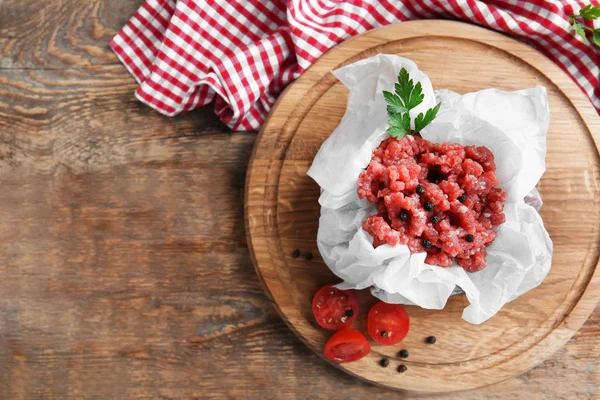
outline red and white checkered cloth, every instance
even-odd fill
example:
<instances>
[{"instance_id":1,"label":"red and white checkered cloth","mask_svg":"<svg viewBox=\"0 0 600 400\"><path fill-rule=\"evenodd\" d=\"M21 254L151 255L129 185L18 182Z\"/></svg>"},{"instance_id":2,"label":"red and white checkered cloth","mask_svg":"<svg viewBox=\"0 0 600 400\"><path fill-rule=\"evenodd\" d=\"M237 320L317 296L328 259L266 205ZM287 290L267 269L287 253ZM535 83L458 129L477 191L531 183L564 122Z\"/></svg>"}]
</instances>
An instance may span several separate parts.
<instances>
[{"instance_id":1,"label":"red and white checkered cloth","mask_svg":"<svg viewBox=\"0 0 600 400\"><path fill-rule=\"evenodd\" d=\"M222 121L235 130L254 130L260 127L281 90L304 71L327 50L345 39L379 26L415 19L442 18L462 20L506 33L519 38L542 52L568 73L588 96L596 108L600 111L600 57L597 48L575 35L567 17L589 2L579 1L535 0L230 0L147 0L109 45L140 84L136 92L138 99L166 115L172 116L215 101L215 111Z\"/></svg>"}]
</instances>

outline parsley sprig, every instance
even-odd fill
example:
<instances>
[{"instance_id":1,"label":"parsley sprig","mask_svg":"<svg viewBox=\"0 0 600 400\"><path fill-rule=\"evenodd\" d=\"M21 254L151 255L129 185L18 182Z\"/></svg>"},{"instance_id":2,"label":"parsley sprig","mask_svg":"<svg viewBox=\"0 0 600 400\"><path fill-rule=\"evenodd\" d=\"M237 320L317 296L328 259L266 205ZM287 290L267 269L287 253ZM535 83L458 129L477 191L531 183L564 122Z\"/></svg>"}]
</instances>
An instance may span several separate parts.
<instances>
[{"instance_id":1,"label":"parsley sprig","mask_svg":"<svg viewBox=\"0 0 600 400\"><path fill-rule=\"evenodd\" d=\"M581 9L580 10L578 15L569 15L570 22L573 27L579 36L582 37L585 43L589 43L586 31L590 31L592 34L592 39L596 45L600 46L600 29L594 29L586 26L584 22L585 20L589 21L594 20L600 18L600 6L593 6L592 4L588 4L588 5Z\"/></svg>"},{"instance_id":2,"label":"parsley sprig","mask_svg":"<svg viewBox=\"0 0 600 400\"><path fill-rule=\"evenodd\" d=\"M435 118L440 107L441 103L439 103L433 108L428 109L425 114L421 113L415 118L415 129L411 130L411 122L410 111L422 103L424 99L424 95L422 92L422 86L420 82L415 85L406 68L402 68L398 76L398 81L394 86L395 92L383 91L384 97L387 103L387 107L389 127L387 131L389 135L395 138L400 139L407 135L411 135L421 131L426 126Z\"/></svg>"}]
</instances>

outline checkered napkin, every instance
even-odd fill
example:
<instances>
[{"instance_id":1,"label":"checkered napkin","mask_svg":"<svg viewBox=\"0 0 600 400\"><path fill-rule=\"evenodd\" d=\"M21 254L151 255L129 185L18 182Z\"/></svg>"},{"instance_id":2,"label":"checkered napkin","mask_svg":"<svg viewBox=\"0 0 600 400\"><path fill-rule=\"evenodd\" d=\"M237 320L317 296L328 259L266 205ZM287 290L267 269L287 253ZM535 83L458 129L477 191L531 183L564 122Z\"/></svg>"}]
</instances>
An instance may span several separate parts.
<instances>
[{"instance_id":1,"label":"checkered napkin","mask_svg":"<svg viewBox=\"0 0 600 400\"><path fill-rule=\"evenodd\" d=\"M600 111L600 57L597 48L575 35L568 18L588 2L547 0L231 0L147 0L109 44L140 85L135 94L138 99L163 114L171 116L214 102L215 111L222 121L234 130L254 130L260 128L278 95L287 84L295 79L326 51L341 41L376 27L416 19L441 18L461 20L510 34L537 48L564 70L588 96L596 109Z\"/></svg>"}]
</instances>

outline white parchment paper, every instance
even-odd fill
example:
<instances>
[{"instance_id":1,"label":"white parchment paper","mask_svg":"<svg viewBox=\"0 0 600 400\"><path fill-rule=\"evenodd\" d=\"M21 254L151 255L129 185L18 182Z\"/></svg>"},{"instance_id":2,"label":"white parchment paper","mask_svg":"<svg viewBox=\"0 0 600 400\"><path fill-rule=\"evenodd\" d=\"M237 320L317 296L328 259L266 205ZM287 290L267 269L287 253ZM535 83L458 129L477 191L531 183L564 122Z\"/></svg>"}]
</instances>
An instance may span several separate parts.
<instances>
[{"instance_id":1,"label":"white parchment paper","mask_svg":"<svg viewBox=\"0 0 600 400\"><path fill-rule=\"evenodd\" d=\"M327 265L343 282L339 287L357 289L371 288L373 295L389 303L413 304L430 309L442 309L457 285L465 292L470 304L463 312L463 319L474 324L482 323L494 315L503 305L540 284L549 272L552 256L552 243L538 212L541 202L535 187L545 169L546 137L549 121L549 110L546 90L542 86L511 92L489 89L461 96L449 90L434 91L428 77L410 60L398 56L382 54L336 70L334 74L349 90L347 110L338 127L322 145L308 173L321 187L321 214L317 239L320 252ZM500 185L508 194L505 210L506 222L498 228L496 241L488 247L487 268L475 273L468 273L456 265L446 268L425 264L425 253L411 254L406 245L373 247L371 236L362 229L362 222L376 211L374 205L358 198L357 183L359 175L368 165L373 151L387 136L387 112L382 90L391 90L402 67L406 68L412 78L421 82L426 100L410 113L412 118L441 101L442 105L436 119L422 131L422 137L433 142L456 142L466 145L484 145L494 152Z\"/></svg>"}]
</instances>

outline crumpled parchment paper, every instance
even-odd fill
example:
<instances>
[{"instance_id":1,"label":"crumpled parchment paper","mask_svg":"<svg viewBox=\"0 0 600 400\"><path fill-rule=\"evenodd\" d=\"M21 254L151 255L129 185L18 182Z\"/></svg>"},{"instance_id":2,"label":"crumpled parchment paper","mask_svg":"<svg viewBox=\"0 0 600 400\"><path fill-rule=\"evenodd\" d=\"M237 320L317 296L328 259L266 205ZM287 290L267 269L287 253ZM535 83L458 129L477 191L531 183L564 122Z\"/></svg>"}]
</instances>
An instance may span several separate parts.
<instances>
[{"instance_id":1,"label":"crumpled parchment paper","mask_svg":"<svg viewBox=\"0 0 600 400\"><path fill-rule=\"evenodd\" d=\"M550 271L553 246L538 211L542 203L535 186L545 170L546 137L549 121L549 110L546 90L542 86L511 92L489 89L463 95L447 90L433 90L430 80L411 60L393 55L382 54L333 71L334 75L350 90L346 112L340 124L319 150L308 173L321 187L321 214L318 233L318 247L327 266L344 281L337 287L357 289L371 288L372 294L385 302L417 305L429 309L443 309L449 297L457 286L464 291L470 303L463 313L463 319L477 325L492 317L505 304L539 285ZM412 79L421 82L426 100L411 112L412 119L441 100L442 104L436 119L421 132L424 138L433 142L456 142L466 145L484 145L494 153L500 185L508 194L505 210L506 222L498 228L496 240L488 247L487 267L480 272L468 273L458 266L446 268L425 264L425 253L411 254L406 245L373 247L371 236L362 229L362 223L368 216L376 213L374 205L357 197L357 181L360 174L368 165L373 151L387 136L387 112L382 90L392 90L401 67L406 67Z\"/></svg>"}]
</instances>

